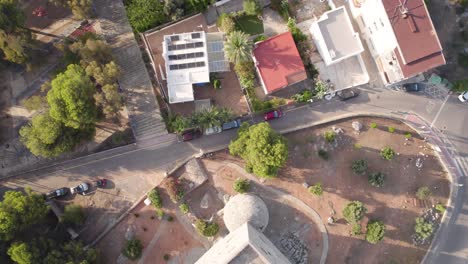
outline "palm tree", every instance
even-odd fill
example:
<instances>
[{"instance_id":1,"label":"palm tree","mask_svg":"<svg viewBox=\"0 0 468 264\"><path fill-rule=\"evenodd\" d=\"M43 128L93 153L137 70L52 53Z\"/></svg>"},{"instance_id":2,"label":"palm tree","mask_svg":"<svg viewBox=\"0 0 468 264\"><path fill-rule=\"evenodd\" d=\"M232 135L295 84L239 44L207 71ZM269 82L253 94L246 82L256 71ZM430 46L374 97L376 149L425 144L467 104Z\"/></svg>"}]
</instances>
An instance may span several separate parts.
<instances>
[{"instance_id":1,"label":"palm tree","mask_svg":"<svg viewBox=\"0 0 468 264\"><path fill-rule=\"evenodd\" d=\"M251 60L251 51L252 45L248 38L246 34L240 31L234 31L228 35L225 45L225 51L229 61L235 64Z\"/></svg>"}]
</instances>

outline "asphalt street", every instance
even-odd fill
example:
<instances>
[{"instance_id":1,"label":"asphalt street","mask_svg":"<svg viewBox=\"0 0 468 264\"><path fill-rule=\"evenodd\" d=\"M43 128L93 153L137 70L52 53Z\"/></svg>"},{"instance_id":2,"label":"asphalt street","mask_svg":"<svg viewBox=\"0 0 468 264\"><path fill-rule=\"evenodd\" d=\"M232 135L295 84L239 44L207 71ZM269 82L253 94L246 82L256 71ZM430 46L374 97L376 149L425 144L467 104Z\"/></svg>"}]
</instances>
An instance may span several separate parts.
<instances>
[{"instance_id":1,"label":"asphalt street","mask_svg":"<svg viewBox=\"0 0 468 264\"><path fill-rule=\"evenodd\" d=\"M453 95L443 98L434 98L424 93L410 94L382 88L363 89L360 96L345 102L339 101L335 98L329 101L324 100L285 110L285 117L271 121L272 127L283 132L309 127L330 120L354 114L377 114L401 116L409 112L417 114L438 129L445 135L453 147L452 151L461 171L460 175L455 175L455 183L464 185L457 186L459 193L455 208L449 208L453 213L448 226L434 244L434 248L425 263L468 263L468 197L465 191L468 159L468 137L466 133L468 129L468 104L463 104ZM65 186L69 187L84 180L91 180L97 177L112 179L122 189L124 194L135 199L145 193L149 185L153 186L163 178L166 171L176 165L176 163L202 151L206 152L226 146L235 137L236 131L232 130L218 134L204 137L187 143L179 142L173 137L166 138L162 142L155 139L136 145L132 145L85 157L67 162L47 168L36 170L18 177L14 177L3 181L0 192L10 189L29 187L37 191L44 192L51 189ZM255 121L260 121L262 117L255 117Z\"/></svg>"}]
</instances>

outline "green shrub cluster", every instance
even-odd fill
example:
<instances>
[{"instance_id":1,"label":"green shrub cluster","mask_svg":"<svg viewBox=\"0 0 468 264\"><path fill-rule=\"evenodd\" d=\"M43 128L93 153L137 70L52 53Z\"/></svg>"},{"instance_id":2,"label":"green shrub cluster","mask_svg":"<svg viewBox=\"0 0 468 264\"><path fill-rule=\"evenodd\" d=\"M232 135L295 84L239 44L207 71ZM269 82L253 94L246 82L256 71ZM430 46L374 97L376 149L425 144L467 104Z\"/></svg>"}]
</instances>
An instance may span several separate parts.
<instances>
[{"instance_id":1,"label":"green shrub cluster","mask_svg":"<svg viewBox=\"0 0 468 264\"><path fill-rule=\"evenodd\" d=\"M215 236L218 232L219 230L219 226L215 223L210 223L206 222L201 219L197 219L195 223L195 227L200 234L206 237L211 237Z\"/></svg>"},{"instance_id":2,"label":"green shrub cluster","mask_svg":"<svg viewBox=\"0 0 468 264\"><path fill-rule=\"evenodd\" d=\"M323 159L326 160L330 159L329 158L329 156L328 152L322 149L321 148L318 152L318 156Z\"/></svg>"},{"instance_id":3,"label":"green shrub cluster","mask_svg":"<svg viewBox=\"0 0 468 264\"><path fill-rule=\"evenodd\" d=\"M250 188L250 182L246 179L237 179L233 184L233 189L237 192L242 194L248 192Z\"/></svg>"},{"instance_id":4,"label":"green shrub cluster","mask_svg":"<svg viewBox=\"0 0 468 264\"><path fill-rule=\"evenodd\" d=\"M393 133L395 132L395 128L391 126L388 127L388 132Z\"/></svg>"},{"instance_id":5,"label":"green shrub cluster","mask_svg":"<svg viewBox=\"0 0 468 264\"><path fill-rule=\"evenodd\" d=\"M151 202L151 204L157 208L162 208L162 198L161 198L159 193L158 190L154 189L153 189L147 194L148 198Z\"/></svg>"},{"instance_id":6,"label":"green shrub cluster","mask_svg":"<svg viewBox=\"0 0 468 264\"><path fill-rule=\"evenodd\" d=\"M384 147L381 151L380 154L384 159L388 160L392 160L395 154L395 152L392 148L387 146L388 147Z\"/></svg>"},{"instance_id":7,"label":"green shrub cluster","mask_svg":"<svg viewBox=\"0 0 468 264\"><path fill-rule=\"evenodd\" d=\"M290 98L293 99L295 102L300 103L305 103L310 101L313 97L313 95L311 91L307 89L306 89L302 91L301 92L294 95Z\"/></svg>"},{"instance_id":8,"label":"green shrub cluster","mask_svg":"<svg viewBox=\"0 0 468 264\"><path fill-rule=\"evenodd\" d=\"M263 41L267 39L268 39L268 37L262 34L260 35L259 35L256 37L255 38L253 42L255 43L258 42Z\"/></svg>"},{"instance_id":9,"label":"green shrub cluster","mask_svg":"<svg viewBox=\"0 0 468 264\"><path fill-rule=\"evenodd\" d=\"M354 160L351 166L352 171L356 174L364 174L367 172L368 166L367 161L362 159L358 159L360 160Z\"/></svg>"},{"instance_id":10,"label":"green shrub cluster","mask_svg":"<svg viewBox=\"0 0 468 264\"><path fill-rule=\"evenodd\" d=\"M443 214L444 213L446 209L445 206L444 206L441 204L436 204L435 207L436 210Z\"/></svg>"},{"instance_id":11,"label":"green shrub cluster","mask_svg":"<svg viewBox=\"0 0 468 264\"><path fill-rule=\"evenodd\" d=\"M185 214L189 213L190 210L188 204L184 203L183 203L179 205L179 208L182 213Z\"/></svg>"},{"instance_id":12,"label":"green shrub cluster","mask_svg":"<svg viewBox=\"0 0 468 264\"><path fill-rule=\"evenodd\" d=\"M363 204L362 202L358 201L354 201L349 203L348 203L346 207L343 210L343 215L346 221L353 224L359 222L367 211L367 209Z\"/></svg>"},{"instance_id":13,"label":"green shrub cluster","mask_svg":"<svg viewBox=\"0 0 468 264\"><path fill-rule=\"evenodd\" d=\"M386 176L382 173L380 172L376 172L374 173L370 173L368 177L368 181L372 186L377 187L382 187L384 183L385 177Z\"/></svg>"},{"instance_id":14,"label":"green shrub cluster","mask_svg":"<svg viewBox=\"0 0 468 264\"><path fill-rule=\"evenodd\" d=\"M334 142L336 138L336 133L334 131L330 130L329 131L325 131L324 133L324 137L327 142L330 143Z\"/></svg>"},{"instance_id":15,"label":"green shrub cluster","mask_svg":"<svg viewBox=\"0 0 468 264\"><path fill-rule=\"evenodd\" d=\"M317 196L321 196L323 194L323 190L322 185L320 182L316 184L309 187L308 190L311 194L313 194Z\"/></svg>"},{"instance_id":16,"label":"green shrub cluster","mask_svg":"<svg viewBox=\"0 0 468 264\"><path fill-rule=\"evenodd\" d=\"M428 186L423 186L419 188L418 189L416 193L417 198L424 200L428 199L431 195L432 194Z\"/></svg>"},{"instance_id":17,"label":"green shrub cluster","mask_svg":"<svg viewBox=\"0 0 468 264\"><path fill-rule=\"evenodd\" d=\"M141 241L137 239L132 239L128 241L127 242L122 252L122 254L131 260L135 260L141 257L143 247Z\"/></svg>"},{"instance_id":18,"label":"green shrub cluster","mask_svg":"<svg viewBox=\"0 0 468 264\"><path fill-rule=\"evenodd\" d=\"M369 243L374 244L378 243L380 241L384 238L385 232L385 226L382 221L373 220L375 221L371 221L367 224L367 228L366 239Z\"/></svg>"},{"instance_id":19,"label":"green shrub cluster","mask_svg":"<svg viewBox=\"0 0 468 264\"><path fill-rule=\"evenodd\" d=\"M377 128L378 125L375 123L371 123L370 126L370 128Z\"/></svg>"},{"instance_id":20,"label":"green shrub cluster","mask_svg":"<svg viewBox=\"0 0 468 264\"><path fill-rule=\"evenodd\" d=\"M432 224L428 222L423 218L421 217L417 217L415 220L416 223L414 228L416 235L420 238L424 239L429 238L432 234L434 230L434 228Z\"/></svg>"},{"instance_id":21,"label":"green shrub cluster","mask_svg":"<svg viewBox=\"0 0 468 264\"><path fill-rule=\"evenodd\" d=\"M358 223L354 223L352 226L351 231L351 235L358 235L362 234L362 229L360 224Z\"/></svg>"}]
</instances>

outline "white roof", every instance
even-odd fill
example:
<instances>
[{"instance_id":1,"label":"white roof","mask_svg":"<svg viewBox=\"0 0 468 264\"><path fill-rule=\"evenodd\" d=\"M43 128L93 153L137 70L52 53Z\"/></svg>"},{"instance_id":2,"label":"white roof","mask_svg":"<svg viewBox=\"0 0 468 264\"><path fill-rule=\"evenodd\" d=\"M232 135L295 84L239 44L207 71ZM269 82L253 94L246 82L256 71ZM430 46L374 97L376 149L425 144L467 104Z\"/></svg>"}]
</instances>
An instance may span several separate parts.
<instances>
[{"instance_id":1,"label":"white roof","mask_svg":"<svg viewBox=\"0 0 468 264\"><path fill-rule=\"evenodd\" d=\"M209 72L208 53L205 32L200 31L198 32L193 32L180 34L166 35L162 44L163 48L163 56L165 61L167 84L169 92L169 103L180 103L194 100L193 89L192 84L203 83L210 83Z\"/></svg>"},{"instance_id":2,"label":"white roof","mask_svg":"<svg viewBox=\"0 0 468 264\"><path fill-rule=\"evenodd\" d=\"M242 255L251 249L255 252L262 262L268 264L290 264L290 262L278 249L265 235L249 224L245 223L216 243L195 263L198 264L227 264L237 257Z\"/></svg>"},{"instance_id":3,"label":"white roof","mask_svg":"<svg viewBox=\"0 0 468 264\"><path fill-rule=\"evenodd\" d=\"M249 194L237 194L228 201L223 210L224 212L223 218L225 225L230 232L235 230L247 222L258 230L263 231L267 227L269 219L269 215L267 206L262 199L255 195Z\"/></svg>"},{"instance_id":4,"label":"white roof","mask_svg":"<svg viewBox=\"0 0 468 264\"><path fill-rule=\"evenodd\" d=\"M329 65L345 59L359 54L364 51L364 49L360 40L359 35L353 28L350 19L344 6L343 6L324 13L317 22L313 23L310 29L315 43L322 57L327 65Z\"/></svg>"}]
</instances>

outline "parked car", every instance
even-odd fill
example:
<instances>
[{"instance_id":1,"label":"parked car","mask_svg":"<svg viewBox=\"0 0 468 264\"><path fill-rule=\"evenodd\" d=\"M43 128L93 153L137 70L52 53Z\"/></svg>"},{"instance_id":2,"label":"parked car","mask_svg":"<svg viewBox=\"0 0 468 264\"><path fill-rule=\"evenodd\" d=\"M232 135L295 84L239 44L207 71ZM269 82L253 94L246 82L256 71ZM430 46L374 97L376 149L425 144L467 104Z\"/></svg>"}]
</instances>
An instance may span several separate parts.
<instances>
[{"instance_id":1,"label":"parked car","mask_svg":"<svg viewBox=\"0 0 468 264\"><path fill-rule=\"evenodd\" d=\"M461 93L458 97L461 102L464 102L468 101L468 91Z\"/></svg>"},{"instance_id":2,"label":"parked car","mask_svg":"<svg viewBox=\"0 0 468 264\"><path fill-rule=\"evenodd\" d=\"M220 126L216 126L214 127L206 128L205 131L205 135L210 135L220 133L222 132L222 128Z\"/></svg>"},{"instance_id":3,"label":"parked car","mask_svg":"<svg viewBox=\"0 0 468 264\"><path fill-rule=\"evenodd\" d=\"M406 92L417 92L422 90L422 84L418 83L405 83L407 84L403 84L402 89Z\"/></svg>"},{"instance_id":4,"label":"parked car","mask_svg":"<svg viewBox=\"0 0 468 264\"><path fill-rule=\"evenodd\" d=\"M89 191L90 187L88 183L82 183L77 186L72 188L70 188L71 194L73 194L77 193L83 195L87 195L85 194Z\"/></svg>"},{"instance_id":5,"label":"parked car","mask_svg":"<svg viewBox=\"0 0 468 264\"><path fill-rule=\"evenodd\" d=\"M232 121L228 122L227 122L222 125L222 129L225 130L227 130L240 127L241 123L241 120L239 119L235 120Z\"/></svg>"},{"instance_id":6,"label":"parked car","mask_svg":"<svg viewBox=\"0 0 468 264\"><path fill-rule=\"evenodd\" d=\"M346 89L338 91L337 94L337 95L341 101L343 101L351 99L358 96L359 94L359 90L350 88L351 89Z\"/></svg>"},{"instance_id":7,"label":"parked car","mask_svg":"<svg viewBox=\"0 0 468 264\"><path fill-rule=\"evenodd\" d=\"M279 118L284 115L283 114L280 110L274 110L269 112L268 112L264 114L264 120L266 121Z\"/></svg>"},{"instance_id":8,"label":"parked car","mask_svg":"<svg viewBox=\"0 0 468 264\"><path fill-rule=\"evenodd\" d=\"M61 197L67 195L69 191L69 189L64 187L65 188L60 188L46 193L46 199L52 199Z\"/></svg>"},{"instance_id":9,"label":"parked car","mask_svg":"<svg viewBox=\"0 0 468 264\"><path fill-rule=\"evenodd\" d=\"M182 140L183 141L188 141L192 140L201 136L201 134L200 130L196 129L191 129L184 131L181 136Z\"/></svg>"},{"instance_id":10,"label":"parked car","mask_svg":"<svg viewBox=\"0 0 468 264\"><path fill-rule=\"evenodd\" d=\"M99 179L95 182L97 187L102 188L106 187L107 183L107 180L105 179Z\"/></svg>"}]
</instances>

